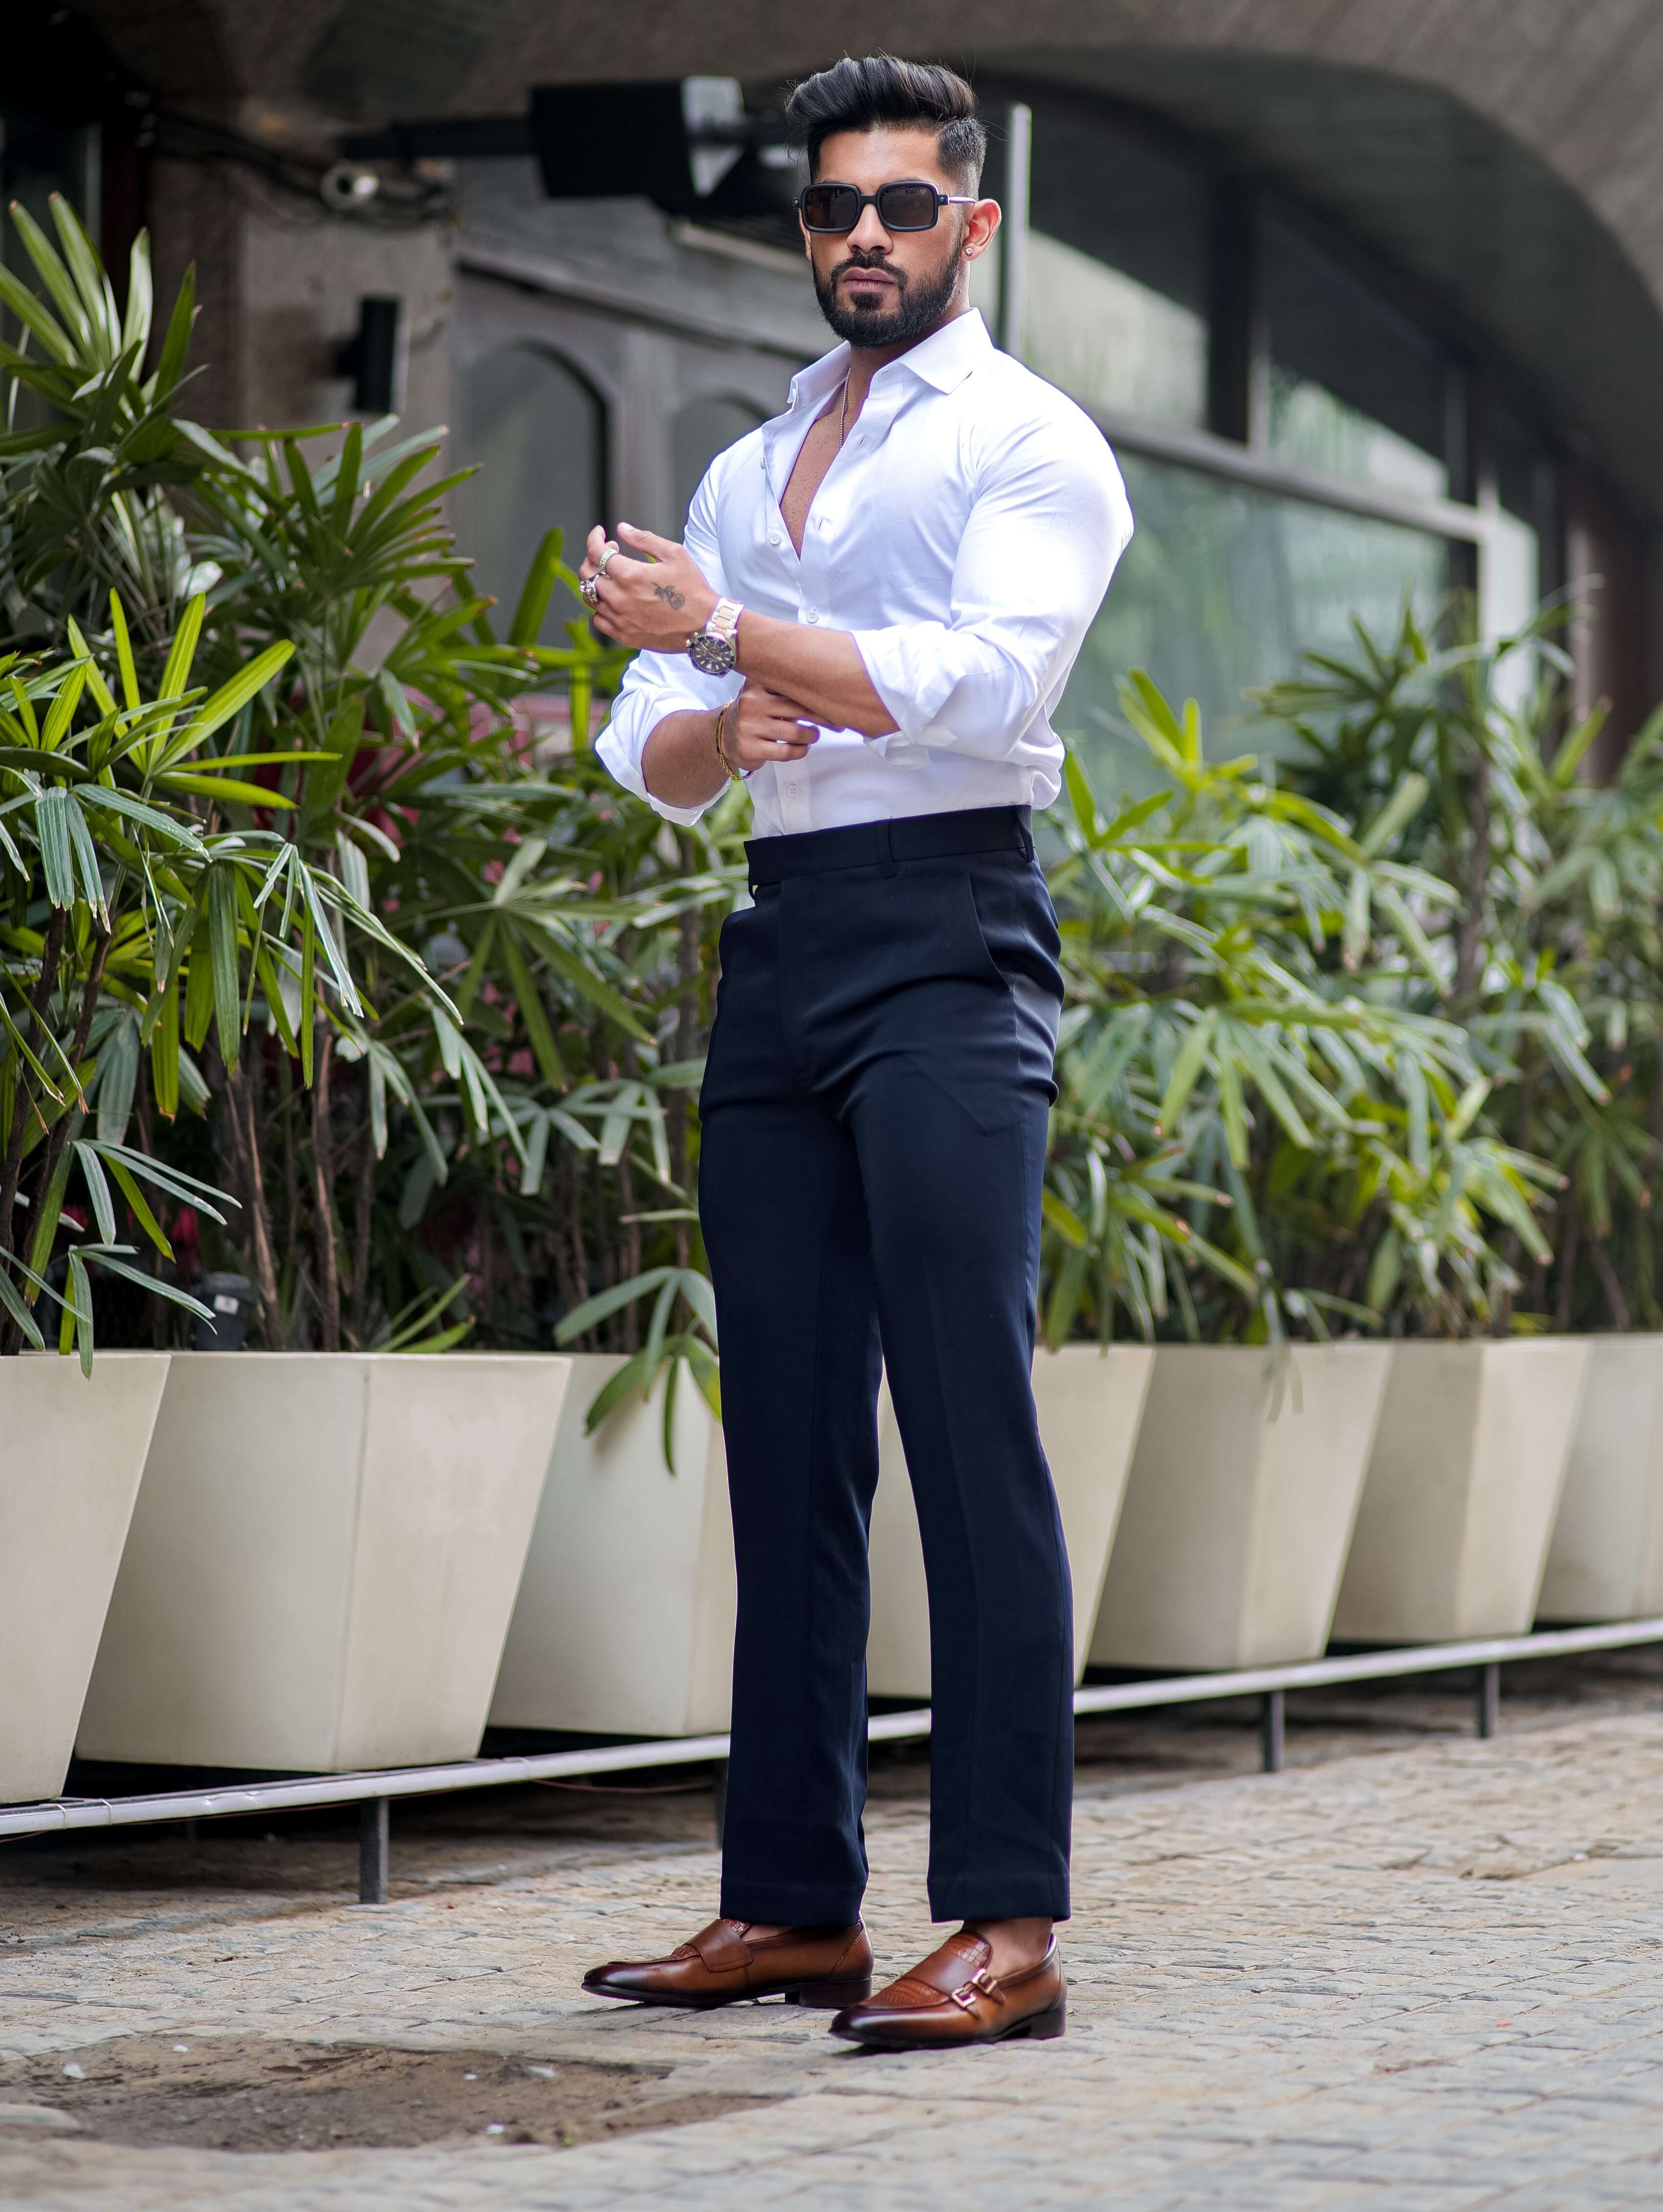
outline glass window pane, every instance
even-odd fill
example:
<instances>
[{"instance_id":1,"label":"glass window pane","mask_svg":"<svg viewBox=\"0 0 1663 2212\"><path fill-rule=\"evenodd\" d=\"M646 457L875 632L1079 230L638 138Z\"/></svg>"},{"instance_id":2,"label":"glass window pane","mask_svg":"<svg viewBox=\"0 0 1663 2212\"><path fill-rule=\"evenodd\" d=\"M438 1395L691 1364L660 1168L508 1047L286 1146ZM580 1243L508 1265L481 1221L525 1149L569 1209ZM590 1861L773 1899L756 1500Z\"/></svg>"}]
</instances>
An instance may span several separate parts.
<instances>
[{"instance_id":1,"label":"glass window pane","mask_svg":"<svg viewBox=\"0 0 1663 2212\"><path fill-rule=\"evenodd\" d=\"M477 588L497 598L500 620L511 616L531 562L548 529L558 526L565 533L565 556L575 565L589 528L604 517L604 410L597 394L569 366L552 354L525 345L507 345L475 361L467 374L466 403L470 457L479 470L469 484L469 535ZM564 643L561 625L571 611L556 592L546 617L542 642Z\"/></svg>"},{"instance_id":2,"label":"glass window pane","mask_svg":"<svg viewBox=\"0 0 1663 2212\"><path fill-rule=\"evenodd\" d=\"M1498 507L1492 517L1492 537L1479 555L1479 617L1484 636L1496 639L1518 631L1535 611L1542 595L1541 532L1551 525L1552 465L1545 447L1524 422L1492 400L1485 409L1484 434ZM1504 661L1497 672L1497 692L1504 705L1522 707L1534 687L1539 662L1534 652L1522 652Z\"/></svg>"},{"instance_id":3,"label":"glass window pane","mask_svg":"<svg viewBox=\"0 0 1663 2212\"><path fill-rule=\"evenodd\" d=\"M1263 288L1272 358L1268 443L1288 458L1323 471L1425 497L1444 495L1449 489L1445 455L1446 363L1436 343L1373 295L1361 282L1286 225L1271 219L1265 224Z\"/></svg>"},{"instance_id":4,"label":"glass window pane","mask_svg":"<svg viewBox=\"0 0 1663 2212\"><path fill-rule=\"evenodd\" d=\"M1539 599L1539 542L1535 529L1502 509L1492 518L1492 535L1479 554L1479 622L1482 635L1490 641L1516 634L1533 615ZM1524 705L1535 686L1539 657L1533 648L1522 649L1502 661L1496 672L1496 693L1502 704L1515 710Z\"/></svg>"},{"instance_id":5,"label":"glass window pane","mask_svg":"<svg viewBox=\"0 0 1663 2212\"><path fill-rule=\"evenodd\" d=\"M716 395L697 398L681 407L672 423L672 454L675 483L675 527L678 532L683 527L694 494L713 459L754 428L765 418L750 401L734 396Z\"/></svg>"},{"instance_id":6,"label":"glass window pane","mask_svg":"<svg viewBox=\"0 0 1663 2212\"><path fill-rule=\"evenodd\" d=\"M1024 357L1031 367L1088 405L1198 428L1205 422L1207 200L1202 179L1154 148L1110 129L1040 112L1034 124Z\"/></svg>"},{"instance_id":7,"label":"glass window pane","mask_svg":"<svg viewBox=\"0 0 1663 2212\"><path fill-rule=\"evenodd\" d=\"M1120 455L1138 529L1080 656L1056 720L1060 733L1077 747L1102 798L1150 787L1144 746L1120 721L1117 682L1131 666L1144 667L1175 704L1193 695L1201 705L1209 750L1268 750L1264 726L1250 727L1244 689L1296 673L1305 651L1351 651L1353 615L1373 632L1395 628L1407 592L1423 620L1434 620L1448 585L1448 544L1428 533L1276 497L1159 461Z\"/></svg>"},{"instance_id":8,"label":"glass window pane","mask_svg":"<svg viewBox=\"0 0 1663 2212\"><path fill-rule=\"evenodd\" d=\"M1484 436L1493 464L1497 500L1502 509L1536 529L1543 528L1551 501L1552 464L1546 447L1522 419L1491 398L1484 410Z\"/></svg>"}]
</instances>

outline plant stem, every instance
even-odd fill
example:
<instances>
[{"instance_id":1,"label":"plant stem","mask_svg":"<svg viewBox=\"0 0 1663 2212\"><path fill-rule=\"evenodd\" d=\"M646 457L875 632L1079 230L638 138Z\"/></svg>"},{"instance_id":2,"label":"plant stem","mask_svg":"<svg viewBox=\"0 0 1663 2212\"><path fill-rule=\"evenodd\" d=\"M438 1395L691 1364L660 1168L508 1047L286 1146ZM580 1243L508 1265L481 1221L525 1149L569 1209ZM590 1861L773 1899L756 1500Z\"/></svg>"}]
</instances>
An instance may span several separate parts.
<instances>
[{"instance_id":1,"label":"plant stem","mask_svg":"<svg viewBox=\"0 0 1663 2212\"><path fill-rule=\"evenodd\" d=\"M1526 1152L1531 1150L1531 1121L1540 1063L1535 1054L1526 1051L1517 1097L1517 1146ZM1514 1292L1509 1288L1502 1294L1492 1323L1492 1334L1500 1339L1510 1334L1514 1304ZM1522 1255L1520 1241L1516 1230L1508 1229L1502 1242L1502 1258L1506 1267L1516 1275Z\"/></svg>"},{"instance_id":2,"label":"plant stem","mask_svg":"<svg viewBox=\"0 0 1663 2212\"><path fill-rule=\"evenodd\" d=\"M610 1288L624 1279L620 1270L613 1262L614 1256L609 1248L605 1173L600 1165L598 1153L589 1154L594 1232L601 1280L596 1289ZM623 1316L616 1315L596 1325L599 1340L590 1348L611 1351L618 1350L626 1323Z\"/></svg>"},{"instance_id":3,"label":"plant stem","mask_svg":"<svg viewBox=\"0 0 1663 2212\"><path fill-rule=\"evenodd\" d=\"M495 1293L492 1200L493 1194L488 1182L482 1185L477 1216L477 1252L478 1255L476 1305L482 1324L489 1331Z\"/></svg>"},{"instance_id":4,"label":"plant stem","mask_svg":"<svg viewBox=\"0 0 1663 2212\"><path fill-rule=\"evenodd\" d=\"M12 1224L30 1115L39 1111L21 1072L14 1095L12 1125L0 1187L0 1252L12 1252ZM31 1050L37 1050L45 1035L46 1015L56 985L67 920L65 909L53 908L43 942L40 975L31 999L27 1037Z\"/></svg>"},{"instance_id":5,"label":"plant stem","mask_svg":"<svg viewBox=\"0 0 1663 2212\"><path fill-rule=\"evenodd\" d=\"M340 1350L340 1284L334 1219L335 1176L332 1135L330 1124L330 1078L332 1056L332 1035L325 1024L319 1024L313 1100L313 1145L314 1178L314 1234L321 1286L320 1316L324 1351L335 1352Z\"/></svg>"},{"instance_id":6,"label":"plant stem","mask_svg":"<svg viewBox=\"0 0 1663 2212\"><path fill-rule=\"evenodd\" d=\"M1458 942L1454 988L1455 997L1462 1001L1475 992L1481 980L1488 908L1488 882L1490 869L1490 765L1480 737L1478 764L1473 781L1471 813L1472 850L1467 902Z\"/></svg>"},{"instance_id":7,"label":"plant stem","mask_svg":"<svg viewBox=\"0 0 1663 2212\"><path fill-rule=\"evenodd\" d=\"M629 1280L640 1273L641 1265L641 1240L640 1223L624 1218L620 1223L622 1245L620 1280ZM617 1186L620 1216L633 1216L636 1205L630 1150L627 1140L617 1165ZM623 1316L623 1349L632 1356L640 1347L640 1322L637 1301L626 1307ZM632 1076L636 1073L636 1060L633 1042L626 1038L622 1053L622 1066L626 1074Z\"/></svg>"},{"instance_id":8,"label":"plant stem","mask_svg":"<svg viewBox=\"0 0 1663 2212\"><path fill-rule=\"evenodd\" d=\"M355 1208L355 1245L352 1267L352 1303L349 1339L355 1349L363 1347L368 1329L375 1174L377 1164L373 1119L368 1106L369 1073L367 1061L365 1066L365 1118L359 1150Z\"/></svg>"},{"instance_id":9,"label":"plant stem","mask_svg":"<svg viewBox=\"0 0 1663 2212\"><path fill-rule=\"evenodd\" d=\"M285 1349L287 1334L273 1252L269 1211L266 1200L252 1084L243 1067L227 1076L227 1098L245 1205L247 1210L254 1276L261 1307L262 1333L267 1350Z\"/></svg>"},{"instance_id":10,"label":"plant stem","mask_svg":"<svg viewBox=\"0 0 1663 2212\"><path fill-rule=\"evenodd\" d=\"M134 1110L137 1127L138 1149L148 1157L154 1157L154 1140L147 1083L142 1079L135 1091ZM152 1346L158 1351L167 1349L167 1308L163 1299L157 1296L149 1301ZM162 1253L153 1246L149 1254L149 1272L156 1281L161 1282L166 1261ZM155 1209L159 1223L165 1223L166 1217L159 1202Z\"/></svg>"},{"instance_id":11,"label":"plant stem","mask_svg":"<svg viewBox=\"0 0 1663 2212\"><path fill-rule=\"evenodd\" d=\"M96 928L94 952L82 986L81 1006L68 1056L71 1067L78 1067L85 1052L97 1006L112 933L107 926ZM43 1159L36 1178L31 1216L32 1223L42 1219L42 1210L66 1142L74 1111L69 1105L58 1118L45 1145ZM15 1322L9 1322L5 1339L0 1352L11 1350L21 1342L21 1334Z\"/></svg>"},{"instance_id":12,"label":"plant stem","mask_svg":"<svg viewBox=\"0 0 1663 2212\"><path fill-rule=\"evenodd\" d=\"M678 1002L675 1037L676 1060L685 1063L695 1055L698 1024L698 1000L701 945L701 916L698 908L689 906L680 916L677 945ZM678 1089L670 1101L667 1115L673 1177L689 1197L689 1102L686 1091ZM690 1241L686 1223L675 1224L675 1243L678 1266L687 1267ZM681 839L681 865L689 872L696 862L689 838Z\"/></svg>"},{"instance_id":13,"label":"plant stem","mask_svg":"<svg viewBox=\"0 0 1663 2212\"><path fill-rule=\"evenodd\" d=\"M1580 1217L1575 1206L1574 1194L1567 1193L1566 1199L1569 1218L1558 1257L1559 1276L1556 1304L1557 1326L1563 1331L1569 1328L1572 1312L1575 1276L1580 1239Z\"/></svg>"},{"instance_id":14,"label":"plant stem","mask_svg":"<svg viewBox=\"0 0 1663 2212\"><path fill-rule=\"evenodd\" d=\"M285 1229L283 1251L290 1266L298 1261L300 1200L295 1146L295 1121L299 1110L288 1053L280 1048L278 1056L280 1109L282 1127Z\"/></svg>"},{"instance_id":15,"label":"plant stem","mask_svg":"<svg viewBox=\"0 0 1663 2212\"><path fill-rule=\"evenodd\" d=\"M568 1195L567 1210L569 1282L561 1288L566 1310L569 1311L589 1296L588 1262L583 1231L584 1179L581 1156L571 1146L562 1149L563 1173Z\"/></svg>"},{"instance_id":16,"label":"plant stem","mask_svg":"<svg viewBox=\"0 0 1663 2212\"><path fill-rule=\"evenodd\" d=\"M1605 1293L1614 1329L1625 1333L1632 1327L1629 1305L1615 1268L1611 1260L1605 1239L1597 1237L1590 1241L1593 1264Z\"/></svg>"}]
</instances>

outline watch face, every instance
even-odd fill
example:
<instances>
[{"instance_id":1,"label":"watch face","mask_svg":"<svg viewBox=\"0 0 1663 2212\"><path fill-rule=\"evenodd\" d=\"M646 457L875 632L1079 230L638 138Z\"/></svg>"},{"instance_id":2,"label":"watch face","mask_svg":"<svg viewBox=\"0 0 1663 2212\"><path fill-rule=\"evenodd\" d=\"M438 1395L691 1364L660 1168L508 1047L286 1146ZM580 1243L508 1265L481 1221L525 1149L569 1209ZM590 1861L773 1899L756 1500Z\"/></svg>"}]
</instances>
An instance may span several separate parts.
<instances>
[{"instance_id":1,"label":"watch face","mask_svg":"<svg viewBox=\"0 0 1663 2212\"><path fill-rule=\"evenodd\" d=\"M695 633L688 646L689 657L699 672L712 676L722 676L731 672L736 662L736 647L732 639L715 636L705 629Z\"/></svg>"}]
</instances>

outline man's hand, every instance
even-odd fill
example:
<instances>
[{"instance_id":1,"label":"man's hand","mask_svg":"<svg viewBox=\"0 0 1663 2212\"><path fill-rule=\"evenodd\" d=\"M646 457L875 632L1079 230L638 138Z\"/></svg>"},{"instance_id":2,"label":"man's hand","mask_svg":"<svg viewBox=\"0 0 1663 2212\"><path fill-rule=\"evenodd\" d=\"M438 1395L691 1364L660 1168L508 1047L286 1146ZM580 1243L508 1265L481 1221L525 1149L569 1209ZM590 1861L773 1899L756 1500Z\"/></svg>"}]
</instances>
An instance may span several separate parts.
<instances>
[{"instance_id":1,"label":"man's hand","mask_svg":"<svg viewBox=\"0 0 1663 2212\"><path fill-rule=\"evenodd\" d=\"M683 545L620 523L616 549L600 569L610 543L601 527L591 531L580 576L596 593L591 603L597 629L623 647L671 653L685 651L692 635L707 624L719 598ZM735 638L739 671L789 708L786 721L802 715L826 729L855 731L869 738L892 735L898 725L871 683L855 639L847 633L768 616L747 607ZM792 748L734 758L746 769L772 760L802 757L795 743ZM755 707L746 715L754 732ZM650 787L670 804L669 793Z\"/></svg>"},{"instance_id":2,"label":"man's hand","mask_svg":"<svg viewBox=\"0 0 1663 2212\"><path fill-rule=\"evenodd\" d=\"M600 563L609 541L599 526L590 532L580 580L598 579L592 615L598 629L621 646L664 652L683 651L692 635L704 626L717 605L717 597L683 546L627 524L618 525L618 546L602 574Z\"/></svg>"},{"instance_id":3,"label":"man's hand","mask_svg":"<svg viewBox=\"0 0 1663 2212\"><path fill-rule=\"evenodd\" d=\"M800 704L753 679L748 679L736 702L727 709L723 737L723 750L731 765L747 774L762 765L800 761L820 733Z\"/></svg>"},{"instance_id":4,"label":"man's hand","mask_svg":"<svg viewBox=\"0 0 1663 2212\"><path fill-rule=\"evenodd\" d=\"M644 748L641 766L646 787L654 798L671 806L696 808L707 804L724 788L724 769L716 752L717 714L689 709L668 715L654 727ZM801 705L751 680L725 710L721 727L724 756L742 774L770 763L783 764L800 759L820 734L817 727L800 724Z\"/></svg>"}]
</instances>

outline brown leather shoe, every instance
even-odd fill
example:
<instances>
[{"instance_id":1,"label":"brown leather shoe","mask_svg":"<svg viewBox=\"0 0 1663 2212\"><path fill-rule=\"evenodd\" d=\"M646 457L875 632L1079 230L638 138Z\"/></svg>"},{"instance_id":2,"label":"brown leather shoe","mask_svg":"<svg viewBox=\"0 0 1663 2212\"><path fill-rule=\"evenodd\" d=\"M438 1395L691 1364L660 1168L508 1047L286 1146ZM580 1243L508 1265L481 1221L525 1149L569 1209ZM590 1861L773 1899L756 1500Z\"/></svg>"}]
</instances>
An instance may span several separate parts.
<instances>
[{"instance_id":1,"label":"brown leather shoe","mask_svg":"<svg viewBox=\"0 0 1663 2212\"><path fill-rule=\"evenodd\" d=\"M960 1931L902 1978L866 2001L848 2006L830 2024L830 2033L860 2045L888 2050L940 2049L1022 2036L1037 2039L1060 2037L1065 2031L1066 1986L1054 1937L1039 1965L995 1979L987 1970L992 1951L986 1939Z\"/></svg>"},{"instance_id":2,"label":"brown leather shoe","mask_svg":"<svg viewBox=\"0 0 1663 2212\"><path fill-rule=\"evenodd\" d=\"M765 1936L752 1936L748 1922L719 1918L665 1959L642 1962L614 1962L589 1970L581 1985L589 1993L655 2005L704 2009L778 1994L804 2006L832 2009L859 2004L871 1994L873 1958L864 1925L791 1929Z\"/></svg>"}]
</instances>

